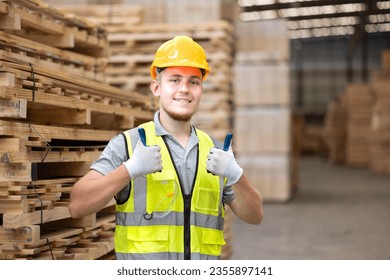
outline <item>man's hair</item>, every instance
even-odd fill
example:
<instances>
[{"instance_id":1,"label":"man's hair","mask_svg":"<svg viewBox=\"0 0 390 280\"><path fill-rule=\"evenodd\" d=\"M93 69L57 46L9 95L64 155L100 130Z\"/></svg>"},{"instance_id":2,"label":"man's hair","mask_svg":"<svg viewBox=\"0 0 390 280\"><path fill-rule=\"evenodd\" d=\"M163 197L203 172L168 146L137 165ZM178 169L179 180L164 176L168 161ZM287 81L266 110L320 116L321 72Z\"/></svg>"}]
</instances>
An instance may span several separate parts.
<instances>
[{"instance_id":1,"label":"man's hair","mask_svg":"<svg viewBox=\"0 0 390 280\"><path fill-rule=\"evenodd\" d=\"M156 81L158 77L160 77L158 81L161 81L161 79L160 75L163 70L167 68L168 67L156 67ZM199 68L201 72L202 76L203 78L204 76L206 73L207 72L203 69Z\"/></svg>"}]
</instances>

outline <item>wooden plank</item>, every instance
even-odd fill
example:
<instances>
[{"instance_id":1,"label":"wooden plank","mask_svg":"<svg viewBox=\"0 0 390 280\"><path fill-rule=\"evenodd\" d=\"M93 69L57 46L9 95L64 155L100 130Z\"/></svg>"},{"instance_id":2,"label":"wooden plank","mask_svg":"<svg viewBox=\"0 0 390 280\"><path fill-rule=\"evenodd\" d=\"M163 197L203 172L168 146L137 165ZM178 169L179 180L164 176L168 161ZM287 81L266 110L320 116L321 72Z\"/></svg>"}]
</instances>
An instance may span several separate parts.
<instances>
[{"instance_id":1,"label":"wooden plank","mask_svg":"<svg viewBox=\"0 0 390 280\"><path fill-rule=\"evenodd\" d=\"M4 198L0 198L0 213L24 213L28 212L29 208L28 202L27 199L22 199L22 197L20 196L14 196L10 195Z\"/></svg>"},{"instance_id":2,"label":"wooden plank","mask_svg":"<svg viewBox=\"0 0 390 280\"><path fill-rule=\"evenodd\" d=\"M16 63L25 64L39 65L46 68L51 69L56 69L63 72L72 73L72 75L76 75L93 80L97 80L104 83L105 79L104 68L100 63L92 66L83 64L77 63L77 61L70 61L62 59L59 57L50 57L41 55L34 52L20 53L15 53L16 50L12 51L8 50L0 50L0 59L4 61Z\"/></svg>"},{"instance_id":3,"label":"wooden plank","mask_svg":"<svg viewBox=\"0 0 390 280\"><path fill-rule=\"evenodd\" d=\"M7 163L0 163L0 181L14 180L16 179L19 181L31 181L31 166L30 164L20 163L13 164Z\"/></svg>"},{"instance_id":4,"label":"wooden plank","mask_svg":"<svg viewBox=\"0 0 390 280\"><path fill-rule=\"evenodd\" d=\"M26 116L29 122L40 123L49 123L60 125L91 125L91 110L86 110L63 108L51 108L47 106L32 106L37 104L34 101L31 105Z\"/></svg>"},{"instance_id":5,"label":"wooden plank","mask_svg":"<svg viewBox=\"0 0 390 280\"><path fill-rule=\"evenodd\" d=\"M23 99L10 99L0 98L0 117L9 118L22 118L22 119L27 117L27 100Z\"/></svg>"},{"instance_id":6,"label":"wooden plank","mask_svg":"<svg viewBox=\"0 0 390 280\"><path fill-rule=\"evenodd\" d=\"M151 99L134 92L127 92L117 88L95 81L83 79L83 78L66 73L59 72L54 69L48 69L38 66L34 66L35 77L43 76L51 79L52 85L53 87L57 87L65 89L74 90L77 92L82 92L99 96L125 101L134 102L135 104L147 106ZM9 72L14 73L18 71L25 71L28 76L31 72L31 67L14 63L0 62L0 69Z\"/></svg>"},{"instance_id":7,"label":"wooden plank","mask_svg":"<svg viewBox=\"0 0 390 280\"><path fill-rule=\"evenodd\" d=\"M0 181L29 181L45 179L52 179L60 177L80 177L87 173L92 162L72 162L32 163L29 162L25 163L0 163Z\"/></svg>"},{"instance_id":8,"label":"wooden plank","mask_svg":"<svg viewBox=\"0 0 390 280\"><path fill-rule=\"evenodd\" d=\"M9 213L3 214L3 227L13 229L22 227L26 226L37 225L42 223L68 218L70 217L67 207L56 207L50 210L37 211L29 213L19 214L15 214ZM42 222L41 219L41 213L42 215Z\"/></svg>"},{"instance_id":9,"label":"wooden plank","mask_svg":"<svg viewBox=\"0 0 390 280\"><path fill-rule=\"evenodd\" d=\"M42 141L27 141L21 138L6 138L2 137L1 139L0 137L0 152L12 152L14 151L25 152L27 151L26 147L41 147L46 148L47 146L46 142ZM9 162L11 161L6 161Z\"/></svg>"},{"instance_id":10,"label":"wooden plank","mask_svg":"<svg viewBox=\"0 0 390 280\"><path fill-rule=\"evenodd\" d=\"M96 141L108 141L117 134L117 132L108 130L97 130L91 129L73 128L63 127L49 126L34 124L34 125L25 123L0 120L0 135L9 135L17 137L29 137L39 139L50 142L52 139L73 140Z\"/></svg>"},{"instance_id":11,"label":"wooden plank","mask_svg":"<svg viewBox=\"0 0 390 280\"><path fill-rule=\"evenodd\" d=\"M94 248L90 250L84 254L79 255L75 256L75 260L79 259L81 260L85 259L90 260L96 259L110 252L114 249L114 246L112 240L107 239L105 242L99 242L99 247L95 248Z\"/></svg>"},{"instance_id":12,"label":"wooden plank","mask_svg":"<svg viewBox=\"0 0 390 280\"><path fill-rule=\"evenodd\" d=\"M51 226L55 226L54 227L58 226L72 228L80 228L91 227L96 226L96 215L95 213L93 214L87 215L83 217L75 219L73 218L65 219L57 221L51 222Z\"/></svg>"},{"instance_id":13,"label":"wooden plank","mask_svg":"<svg viewBox=\"0 0 390 280\"><path fill-rule=\"evenodd\" d=\"M19 14L14 14L10 13L8 14L4 14L0 15L0 29L5 30L14 31L21 30L21 18Z\"/></svg>"},{"instance_id":14,"label":"wooden plank","mask_svg":"<svg viewBox=\"0 0 390 280\"><path fill-rule=\"evenodd\" d=\"M56 147L51 147L41 151L35 151L23 152L13 151L2 153L0 152L0 158L6 157L9 163L42 162L43 158L46 163L55 162L90 162L96 160L101 154L102 150L90 151L80 151L82 150L74 151L66 151L65 149L61 151L55 151Z\"/></svg>"},{"instance_id":15,"label":"wooden plank","mask_svg":"<svg viewBox=\"0 0 390 280\"><path fill-rule=\"evenodd\" d=\"M65 107L69 109L75 109L74 113L77 114L78 110L89 110L91 114L96 113L126 117L133 117L140 120L151 120L153 116L153 111L145 110L139 107L133 107L125 103L123 104L104 104L94 101L78 99L77 96L69 96L59 95L49 92L37 92L34 98L30 90L11 88L0 88L0 97L24 99L30 102L27 106L28 112L30 108L34 108L38 106L38 104L52 106L51 108ZM63 117L62 123L67 123L66 117ZM54 124L56 119L51 117L50 119ZM59 109L59 114L62 114Z\"/></svg>"},{"instance_id":16,"label":"wooden plank","mask_svg":"<svg viewBox=\"0 0 390 280\"><path fill-rule=\"evenodd\" d=\"M75 38L74 34L69 31L65 32L67 33L51 35L43 34L25 34L24 37L32 41L39 42L43 44L46 44L53 47L62 48L74 48L76 44L75 42Z\"/></svg>"},{"instance_id":17,"label":"wooden plank","mask_svg":"<svg viewBox=\"0 0 390 280\"><path fill-rule=\"evenodd\" d=\"M15 86L15 75L11 73L2 72L2 74L0 71L0 86L9 87L11 87ZM1 54L1 50L0 52Z\"/></svg>"},{"instance_id":18,"label":"wooden plank","mask_svg":"<svg viewBox=\"0 0 390 280\"><path fill-rule=\"evenodd\" d=\"M38 243L40 239L40 226L36 226L32 225L31 226L21 227L14 229L9 229L5 228L2 226L0 226L0 244L24 244L33 245L38 244Z\"/></svg>"}]
</instances>

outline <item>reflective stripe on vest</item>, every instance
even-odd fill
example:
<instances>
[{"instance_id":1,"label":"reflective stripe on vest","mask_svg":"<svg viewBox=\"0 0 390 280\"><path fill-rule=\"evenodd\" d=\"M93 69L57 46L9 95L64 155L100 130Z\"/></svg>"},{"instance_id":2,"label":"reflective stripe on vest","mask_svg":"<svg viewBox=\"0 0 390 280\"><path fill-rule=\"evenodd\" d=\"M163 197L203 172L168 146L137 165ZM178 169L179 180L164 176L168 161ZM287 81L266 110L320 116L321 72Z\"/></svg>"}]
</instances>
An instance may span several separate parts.
<instances>
[{"instance_id":1,"label":"reflective stripe on vest","mask_svg":"<svg viewBox=\"0 0 390 280\"><path fill-rule=\"evenodd\" d=\"M189 197L190 207L185 212L185 197L182 192L179 179L173 162L170 156L169 150L162 137L156 136L153 121L142 125L145 129L147 145L159 145L161 148L163 171L135 178L130 185L122 190L118 197L128 197L127 201L117 204L116 209L115 250L118 259L181 259L190 257L194 259L218 259L221 253L221 248L225 243L223 235L223 229L224 211L222 203L222 188L219 177L213 175L207 172L206 165L208 150L215 145L210 137L200 130L195 130L199 139L197 171L192 193ZM138 140L137 129L124 132L127 143L129 157Z\"/></svg>"}]
</instances>

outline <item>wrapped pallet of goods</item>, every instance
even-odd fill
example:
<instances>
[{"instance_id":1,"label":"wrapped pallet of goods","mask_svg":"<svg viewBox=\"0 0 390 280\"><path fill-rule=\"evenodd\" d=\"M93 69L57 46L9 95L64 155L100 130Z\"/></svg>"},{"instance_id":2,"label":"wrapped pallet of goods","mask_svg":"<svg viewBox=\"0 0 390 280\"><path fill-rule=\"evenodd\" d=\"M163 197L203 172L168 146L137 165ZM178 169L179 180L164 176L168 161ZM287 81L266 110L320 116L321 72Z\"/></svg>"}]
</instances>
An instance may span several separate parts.
<instances>
[{"instance_id":1,"label":"wrapped pallet of goods","mask_svg":"<svg viewBox=\"0 0 390 280\"><path fill-rule=\"evenodd\" d=\"M115 222L114 205L112 200L101 212L78 219L71 219L67 208L71 187L89 168L111 138L123 130L152 118L155 105L151 99L135 92L127 92L107 84L104 72L108 43L105 32L84 19L73 17L40 1L16 0L9 2L0 2L0 9L5 25L1 25L0 39L0 202L1 223L0 228L0 259L87 259L110 258L113 252L113 234Z\"/></svg>"},{"instance_id":2,"label":"wrapped pallet of goods","mask_svg":"<svg viewBox=\"0 0 390 280\"><path fill-rule=\"evenodd\" d=\"M292 120L290 84L289 54L289 41L285 20L267 20L263 21L237 21L235 25L236 49L234 65L234 131L235 137L233 142L238 162L244 165L249 178L261 193L265 202L285 202L290 199L292 187L298 185L296 173L298 154L292 152L291 126ZM297 158L292 160L293 155Z\"/></svg>"}]
</instances>

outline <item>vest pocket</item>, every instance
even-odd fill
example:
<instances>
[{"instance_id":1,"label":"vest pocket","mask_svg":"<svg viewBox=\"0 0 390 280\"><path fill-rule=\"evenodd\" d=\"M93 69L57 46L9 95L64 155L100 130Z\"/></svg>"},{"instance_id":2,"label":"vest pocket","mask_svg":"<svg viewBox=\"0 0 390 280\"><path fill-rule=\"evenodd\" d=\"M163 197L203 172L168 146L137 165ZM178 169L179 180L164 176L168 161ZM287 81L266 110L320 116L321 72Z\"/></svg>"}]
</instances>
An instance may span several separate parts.
<instances>
[{"instance_id":1,"label":"vest pocket","mask_svg":"<svg viewBox=\"0 0 390 280\"><path fill-rule=\"evenodd\" d=\"M173 170L165 170L159 173L154 173L150 175L151 180L147 181L147 202L146 209L148 213L157 212L163 212L172 211L173 205L175 201L179 191L179 187L176 181L175 174Z\"/></svg>"},{"instance_id":2,"label":"vest pocket","mask_svg":"<svg viewBox=\"0 0 390 280\"><path fill-rule=\"evenodd\" d=\"M226 243L224 239L223 231L219 230L211 229L204 229L202 232L201 246L200 250L202 255L203 254L217 256L219 256L221 253L222 246L226 244Z\"/></svg>"},{"instance_id":3,"label":"vest pocket","mask_svg":"<svg viewBox=\"0 0 390 280\"><path fill-rule=\"evenodd\" d=\"M168 227L164 226L138 226L136 227L129 227L127 231L127 238L129 241L129 252L136 253L166 252L168 251L169 247L169 231Z\"/></svg>"},{"instance_id":4,"label":"vest pocket","mask_svg":"<svg viewBox=\"0 0 390 280\"><path fill-rule=\"evenodd\" d=\"M217 215L219 211L220 196L220 192L216 190L209 188L204 187L200 187L197 191L196 203L195 204L195 209L206 214L210 214Z\"/></svg>"}]
</instances>

